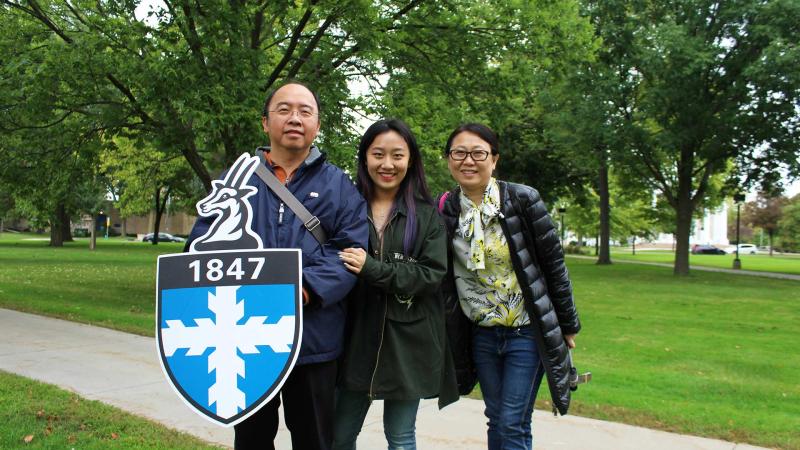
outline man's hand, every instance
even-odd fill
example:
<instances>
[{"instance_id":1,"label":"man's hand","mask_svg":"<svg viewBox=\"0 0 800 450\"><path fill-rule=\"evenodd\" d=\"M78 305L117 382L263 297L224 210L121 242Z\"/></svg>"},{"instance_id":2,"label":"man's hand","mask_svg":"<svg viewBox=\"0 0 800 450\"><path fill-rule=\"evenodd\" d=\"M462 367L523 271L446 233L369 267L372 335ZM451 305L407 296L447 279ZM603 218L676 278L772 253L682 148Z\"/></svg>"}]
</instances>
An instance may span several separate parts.
<instances>
[{"instance_id":1,"label":"man's hand","mask_svg":"<svg viewBox=\"0 0 800 450\"><path fill-rule=\"evenodd\" d=\"M359 274L366 260L366 250L359 248L346 248L339 253L339 257L342 261L347 269L356 274Z\"/></svg>"},{"instance_id":2,"label":"man's hand","mask_svg":"<svg viewBox=\"0 0 800 450\"><path fill-rule=\"evenodd\" d=\"M564 336L565 341L570 349L574 349L576 346L575 342L575 338L576 334L572 334L568 335Z\"/></svg>"}]
</instances>

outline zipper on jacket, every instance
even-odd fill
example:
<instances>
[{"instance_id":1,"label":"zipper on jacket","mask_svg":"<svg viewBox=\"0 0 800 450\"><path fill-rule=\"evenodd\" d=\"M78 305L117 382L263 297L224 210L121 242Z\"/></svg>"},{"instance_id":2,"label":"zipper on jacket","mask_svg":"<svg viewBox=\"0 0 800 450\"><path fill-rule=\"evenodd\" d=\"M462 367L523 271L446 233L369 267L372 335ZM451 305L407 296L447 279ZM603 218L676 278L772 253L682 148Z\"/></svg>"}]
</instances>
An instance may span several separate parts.
<instances>
[{"instance_id":1,"label":"zipper on jacket","mask_svg":"<svg viewBox=\"0 0 800 450\"><path fill-rule=\"evenodd\" d=\"M371 402L374 398L374 383L378 368L382 346L384 340L385 328L388 310L388 296L383 293L384 303L384 313L381 325L381 335L370 384L368 396ZM379 246L380 248L379 254L380 260L383 263L384 238L388 228L398 212L396 210L394 213L387 221L384 225L384 229L380 236ZM369 221L376 230L377 234L377 229L372 219L368 217Z\"/></svg>"},{"instance_id":2,"label":"zipper on jacket","mask_svg":"<svg viewBox=\"0 0 800 450\"><path fill-rule=\"evenodd\" d=\"M278 222L279 224L282 223L283 216L284 212L284 204L285 203L281 202L279 208L279 213Z\"/></svg>"}]
</instances>

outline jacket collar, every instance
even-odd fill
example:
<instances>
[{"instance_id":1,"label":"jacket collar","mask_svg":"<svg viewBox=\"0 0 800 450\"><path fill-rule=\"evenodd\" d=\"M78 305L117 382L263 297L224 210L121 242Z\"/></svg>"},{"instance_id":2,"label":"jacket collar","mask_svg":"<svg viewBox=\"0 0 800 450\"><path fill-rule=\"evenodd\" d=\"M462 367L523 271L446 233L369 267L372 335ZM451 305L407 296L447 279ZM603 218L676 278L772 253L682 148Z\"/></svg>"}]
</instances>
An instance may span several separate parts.
<instances>
[{"instance_id":1,"label":"jacket collar","mask_svg":"<svg viewBox=\"0 0 800 450\"><path fill-rule=\"evenodd\" d=\"M303 163L306 165L310 165L314 163L319 160L325 160L325 155L316 145L312 145L308 156Z\"/></svg>"},{"instance_id":2,"label":"jacket collar","mask_svg":"<svg viewBox=\"0 0 800 450\"><path fill-rule=\"evenodd\" d=\"M407 208L405 202L399 201L395 201L395 205L393 208L392 213L388 220L393 222L397 217L401 215L405 217L407 216ZM369 219L372 220L372 214L371 209L368 212Z\"/></svg>"},{"instance_id":3,"label":"jacket collar","mask_svg":"<svg viewBox=\"0 0 800 450\"><path fill-rule=\"evenodd\" d=\"M324 161L326 158L326 154L319 149L316 145L312 145L308 156L303 162L300 167L305 166L311 165L318 161ZM260 151L267 153L271 152L271 147L268 145L264 146L261 146L256 149L257 152Z\"/></svg>"},{"instance_id":4,"label":"jacket collar","mask_svg":"<svg viewBox=\"0 0 800 450\"><path fill-rule=\"evenodd\" d=\"M407 206L405 202L396 197L395 205L395 209L396 213L405 216L407 216Z\"/></svg>"}]
</instances>

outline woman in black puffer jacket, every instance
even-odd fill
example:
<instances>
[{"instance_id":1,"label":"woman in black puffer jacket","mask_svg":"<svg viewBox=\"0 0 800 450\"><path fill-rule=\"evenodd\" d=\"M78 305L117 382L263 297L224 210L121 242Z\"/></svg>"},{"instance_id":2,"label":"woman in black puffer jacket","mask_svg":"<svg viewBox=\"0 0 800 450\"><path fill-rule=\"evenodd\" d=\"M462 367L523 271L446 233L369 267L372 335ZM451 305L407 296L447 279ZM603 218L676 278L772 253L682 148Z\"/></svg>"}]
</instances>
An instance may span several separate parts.
<instances>
[{"instance_id":1,"label":"woman in black puffer jacket","mask_svg":"<svg viewBox=\"0 0 800 450\"><path fill-rule=\"evenodd\" d=\"M532 449L531 422L533 404L543 375L547 376L554 409L565 415L569 406L569 349L575 346L574 339L580 327L562 249L553 224L537 191L531 187L497 180L491 176L499 156L496 134L486 126L479 124L464 124L452 132L445 148L449 169L459 187L440 198L439 206L444 218L450 244L447 290L458 299L460 310L472 322L471 355L486 406L485 412L489 420L488 449ZM463 359L455 355L457 370L466 370Z\"/></svg>"}]
</instances>

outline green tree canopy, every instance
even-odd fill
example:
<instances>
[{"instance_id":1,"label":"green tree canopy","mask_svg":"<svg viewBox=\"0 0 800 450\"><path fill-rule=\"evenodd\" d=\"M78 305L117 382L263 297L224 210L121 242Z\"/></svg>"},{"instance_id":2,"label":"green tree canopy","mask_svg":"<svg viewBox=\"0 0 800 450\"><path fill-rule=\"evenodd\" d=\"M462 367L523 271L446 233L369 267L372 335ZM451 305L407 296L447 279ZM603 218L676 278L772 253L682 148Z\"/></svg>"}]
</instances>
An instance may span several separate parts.
<instances>
[{"instance_id":1,"label":"green tree canopy","mask_svg":"<svg viewBox=\"0 0 800 450\"><path fill-rule=\"evenodd\" d=\"M787 205L784 207L782 216L778 223L781 251L800 252L800 195L796 195L789 200Z\"/></svg>"},{"instance_id":2,"label":"green tree canopy","mask_svg":"<svg viewBox=\"0 0 800 450\"><path fill-rule=\"evenodd\" d=\"M800 171L796 150L798 146L798 98L800 82L796 65L800 32L792 18L800 15L800 4L791 0L717 2L702 0L621 3L625 6L614 11L611 4L598 2L596 8L605 8L606 23L613 23L619 32L607 35L606 40L621 51L614 56L619 68L618 77L627 93L624 114L628 128L626 135L631 151L622 153L618 166L660 193L675 211L677 240L675 274L688 274L688 244L693 213L719 201L720 180L728 177L728 189L746 188L758 183L771 184L780 168L796 176Z\"/></svg>"}]
</instances>

